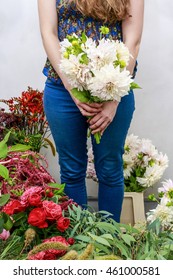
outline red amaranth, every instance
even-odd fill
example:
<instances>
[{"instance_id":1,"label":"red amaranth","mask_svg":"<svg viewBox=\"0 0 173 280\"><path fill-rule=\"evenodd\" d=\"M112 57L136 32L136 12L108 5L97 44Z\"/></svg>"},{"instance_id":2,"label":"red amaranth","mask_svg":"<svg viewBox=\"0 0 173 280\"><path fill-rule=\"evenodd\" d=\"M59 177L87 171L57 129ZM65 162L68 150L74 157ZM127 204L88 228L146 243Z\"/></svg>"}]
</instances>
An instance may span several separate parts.
<instances>
[{"instance_id":1,"label":"red amaranth","mask_svg":"<svg viewBox=\"0 0 173 280\"><path fill-rule=\"evenodd\" d=\"M22 193L28 188L35 186L40 186L43 188L47 188L50 182L56 183L52 176L48 173L46 169L48 165L45 157L38 153L31 151L27 151L25 152L9 152L7 158L0 160L0 164L4 165L9 171L9 175L10 179L6 180L0 176L0 182L1 186L0 190L1 194L10 193L12 197L16 197L16 194L20 192ZM45 166L45 167L40 163L42 162Z\"/></svg>"}]
</instances>

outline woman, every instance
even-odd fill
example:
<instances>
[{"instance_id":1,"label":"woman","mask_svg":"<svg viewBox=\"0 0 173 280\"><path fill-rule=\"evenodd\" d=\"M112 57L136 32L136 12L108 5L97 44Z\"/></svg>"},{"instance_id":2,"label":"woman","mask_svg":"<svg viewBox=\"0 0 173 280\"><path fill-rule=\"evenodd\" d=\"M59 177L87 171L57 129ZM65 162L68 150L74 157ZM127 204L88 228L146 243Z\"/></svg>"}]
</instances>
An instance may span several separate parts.
<instances>
[{"instance_id":1,"label":"woman","mask_svg":"<svg viewBox=\"0 0 173 280\"><path fill-rule=\"evenodd\" d=\"M139 50L143 25L144 0L65 0L38 0L40 27L43 43L48 59L44 68L43 72L47 77L44 93L44 105L45 111L56 146L59 158L61 182L66 184L65 190L66 194L81 206L87 204L87 197L85 181L87 162L87 130L89 125L93 134L98 132L102 133L101 144L96 144L92 136L92 142L95 161L95 167L99 183L98 200L99 210L105 210L112 213L114 219L119 223L121 213L124 191L123 168L123 162L122 158L125 139L131 122L134 110L134 96L132 91L121 99L121 102L113 101L102 104L94 103L89 104L83 103L75 99L71 94L71 88L64 74L59 71L60 53L60 47L59 42L63 40L67 34L71 34L75 32L79 36L84 30L86 35L96 40L100 39L99 28L104 25L109 27L110 32L107 36L114 40L118 39L123 41L129 49L133 57L130 61L128 68L132 75L135 73L136 60ZM87 116L93 117L87 123Z\"/></svg>"}]
</instances>

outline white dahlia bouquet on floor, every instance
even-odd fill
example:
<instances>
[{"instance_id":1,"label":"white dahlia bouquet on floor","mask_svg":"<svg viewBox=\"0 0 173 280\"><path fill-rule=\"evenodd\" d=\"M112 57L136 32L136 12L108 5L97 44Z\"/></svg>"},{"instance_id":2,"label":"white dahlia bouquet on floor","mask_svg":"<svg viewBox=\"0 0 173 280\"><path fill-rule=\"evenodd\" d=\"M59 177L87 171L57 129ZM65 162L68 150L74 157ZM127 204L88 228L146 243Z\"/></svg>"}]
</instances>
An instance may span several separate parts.
<instances>
[{"instance_id":1,"label":"white dahlia bouquet on floor","mask_svg":"<svg viewBox=\"0 0 173 280\"><path fill-rule=\"evenodd\" d=\"M140 192L144 191L150 187L154 186L161 178L165 170L168 166L168 159L167 155L161 152L160 153L152 143L151 140L143 138L141 139L135 135L131 134L126 137L124 148L123 161L124 183L126 192ZM87 178L93 179L93 181L97 181L97 178L94 166L94 156L91 147L88 152Z\"/></svg>"},{"instance_id":2,"label":"white dahlia bouquet on floor","mask_svg":"<svg viewBox=\"0 0 173 280\"><path fill-rule=\"evenodd\" d=\"M82 102L86 102L90 103L95 102L117 101L120 102L122 97L128 94L130 89L139 88L139 86L134 83L131 75L127 68L131 55L128 49L123 42L117 40L113 40L102 38L97 42L92 39L87 37L85 33L78 37L77 34L69 35L60 43L61 49L61 56L60 69L66 76L72 88L71 93L72 91L73 96ZM100 28L101 36L109 33L109 28L104 26ZM100 143L101 135L97 132L94 136L96 143Z\"/></svg>"},{"instance_id":3,"label":"white dahlia bouquet on floor","mask_svg":"<svg viewBox=\"0 0 173 280\"><path fill-rule=\"evenodd\" d=\"M168 166L168 159L167 155L160 152L158 150L153 144L151 140L143 138L139 139L141 138L132 134L126 138L123 157L124 165L125 190L126 191L142 192L148 188L154 186L161 178L165 170Z\"/></svg>"}]
</instances>

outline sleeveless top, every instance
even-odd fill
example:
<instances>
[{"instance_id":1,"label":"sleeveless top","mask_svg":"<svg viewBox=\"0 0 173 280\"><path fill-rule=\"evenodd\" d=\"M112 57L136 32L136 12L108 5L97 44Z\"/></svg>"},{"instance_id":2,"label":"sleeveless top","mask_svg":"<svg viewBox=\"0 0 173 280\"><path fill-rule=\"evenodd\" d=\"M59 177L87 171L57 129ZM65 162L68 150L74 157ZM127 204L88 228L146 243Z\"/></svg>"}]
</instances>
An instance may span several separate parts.
<instances>
[{"instance_id":1,"label":"sleeveless top","mask_svg":"<svg viewBox=\"0 0 173 280\"><path fill-rule=\"evenodd\" d=\"M110 39L117 40L122 40L122 32L121 21L118 21L114 24L107 23L103 23L103 21L94 19L92 17L88 17L81 14L79 11L75 10L75 9L74 5L63 5L61 4L62 0L56 0L56 5L58 17L58 37L59 41L61 41L66 38L66 36L71 34L74 33L79 36L83 33L84 31L86 35L94 40L99 40L100 38L100 30L99 32L100 27L104 25L105 26L109 28L110 32L105 37ZM48 58L47 59L43 69L43 74L56 83L61 84L62 82L58 75L52 66Z\"/></svg>"}]
</instances>

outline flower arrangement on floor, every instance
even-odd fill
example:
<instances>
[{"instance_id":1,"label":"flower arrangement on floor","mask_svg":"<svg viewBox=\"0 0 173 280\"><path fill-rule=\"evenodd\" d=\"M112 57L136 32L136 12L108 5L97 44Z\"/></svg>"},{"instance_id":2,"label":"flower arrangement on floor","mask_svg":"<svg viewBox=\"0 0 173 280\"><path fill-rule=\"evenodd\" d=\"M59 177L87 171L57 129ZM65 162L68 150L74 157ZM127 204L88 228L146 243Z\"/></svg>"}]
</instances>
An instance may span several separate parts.
<instances>
[{"instance_id":1,"label":"flower arrangement on floor","mask_svg":"<svg viewBox=\"0 0 173 280\"><path fill-rule=\"evenodd\" d=\"M149 198L154 201L157 201L158 203L157 207L154 209L150 210L147 214L147 221L151 224L157 221L160 223L160 228L161 226L162 230L171 230L173 233L173 182L171 179L163 181L162 183L163 187L158 188L158 195L160 199L160 201L157 199L155 195L150 195Z\"/></svg>"},{"instance_id":2,"label":"flower arrangement on floor","mask_svg":"<svg viewBox=\"0 0 173 280\"><path fill-rule=\"evenodd\" d=\"M164 155L156 149L156 147L152 144L151 140L142 138L142 139L132 134L127 136L125 143L123 159L124 164L125 192L141 192L152 186L158 182L161 178L165 170L168 166L168 158L166 154ZM94 158L93 153L91 147L88 153L88 158L87 177L97 181L96 173L94 167Z\"/></svg>"},{"instance_id":3,"label":"flower arrangement on floor","mask_svg":"<svg viewBox=\"0 0 173 280\"><path fill-rule=\"evenodd\" d=\"M107 38L101 38L97 42L92 39L87 37L85 33L83 33L80 37L75 34L68 36L60 43L62 56L60 66L61 71L66 75L69 82L72 87L71 91L75 98L76 98L82 102L103 102L115 100L119 102L123 96L127 95L130 89L139 88L139 86L134 83L131 75L127 68L131 55L128 49L123 42L116 40L111 40ZM109 33L109 28L102 26L100 30L102 37ZM94 137L98 145L101 139L100 133L96 133Z\"/></svg>"},{"instance_id":4,"label":"flower arrangement on floor","mask_svg":"<svg viewBox=\"0 0 173 280\"><path fill-rule=\"evenodd\" d=\"M49 137L48 133L49 129L48 124L45 118L43 107L43 93L38 90L35 90L30 87L28 87L27 91L23 91L20 97L13 97L8 100L0 99L0 102L5 104L9 108L7 113L4 108L0 108L0 141L10 129L11 133L9 141L9 144L21 143L22 144L29 145L32 150L39 152L42 146L47 147L49 144L51 148L54 155L55 154L54 147L50 140L47 138Z\"/></svg>"},{"instance_id":5,"label":"flower arrangement on floor","mask_svg":"<svg viewBox=\"0 0 173 280\"><path fill-rule=\"evenodd\" d=\"M131 259L135 260L156 259L173 259L173 247L172 232L168 229L157 232L158 224L158 220L148 228L146 224L133 226L116 223L111 217L111 214L105 211L93 212L91 208L83 209L72 200L65 195L64 190L65 185L57 184L52 177L41 164L40 156L38 158L38 153L28 150L28 146L16 145L9 147L7 146L9 134L0 142L0 188L1 192L0 197L0 260L19 260L23 259L36 260L114 260L123 259L121 260Z\"/></svg>"}]
</instances>

